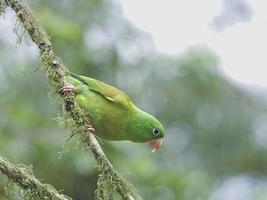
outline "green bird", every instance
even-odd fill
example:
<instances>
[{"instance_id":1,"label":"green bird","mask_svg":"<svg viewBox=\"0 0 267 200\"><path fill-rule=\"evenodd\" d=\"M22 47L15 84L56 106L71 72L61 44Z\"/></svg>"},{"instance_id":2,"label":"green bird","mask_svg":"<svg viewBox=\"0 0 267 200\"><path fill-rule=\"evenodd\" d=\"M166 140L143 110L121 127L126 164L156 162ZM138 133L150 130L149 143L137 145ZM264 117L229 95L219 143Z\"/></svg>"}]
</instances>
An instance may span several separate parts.
<instances>
[{"instance_id":1,"label":"green bird","mask_svg":"<svg viewBox=\"0 0 267 200\"><path fill-rule=\"evenodd\" d=\"M160 148L165 131L161 123L154 117L138 108L125 93L116 88L97 80L85 76L81 76L71 72L66 81L72 85L66 85L59 89L59 93L63 94L67 92L74 92L76 102L86 113L91 120L92 126L88 125L86 129L98 136L104 139L117 141L124 140L129 140L134 142L143 143L148 142L153 149L152 152Z\"/></svg>"}]
</instances>

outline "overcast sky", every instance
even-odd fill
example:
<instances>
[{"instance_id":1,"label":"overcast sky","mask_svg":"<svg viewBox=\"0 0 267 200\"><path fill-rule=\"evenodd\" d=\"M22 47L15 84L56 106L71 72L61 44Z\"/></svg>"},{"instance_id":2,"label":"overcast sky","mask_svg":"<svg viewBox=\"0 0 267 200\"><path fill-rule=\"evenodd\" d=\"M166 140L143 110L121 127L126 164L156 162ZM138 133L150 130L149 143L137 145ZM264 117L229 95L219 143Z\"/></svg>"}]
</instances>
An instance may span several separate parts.
<instances>
[{"instance_id":1,"label":"overcast sky","mask_svg":"<svg viewBox=\"0 0 267 200\"><path fill-rule=\"evenodd\" d=\"M131 22L141 29L151 34L158 50L170 54L179 54L191 46L200 45L205 45L215 51L220 57L223 69L230 77L247 84L256 84L260 86L267 86L267 14L266 9L267 5L267 1L259 0L203 0L201 1L189 0L120 0L124 14Z\"/></svg>"}]
</instances>

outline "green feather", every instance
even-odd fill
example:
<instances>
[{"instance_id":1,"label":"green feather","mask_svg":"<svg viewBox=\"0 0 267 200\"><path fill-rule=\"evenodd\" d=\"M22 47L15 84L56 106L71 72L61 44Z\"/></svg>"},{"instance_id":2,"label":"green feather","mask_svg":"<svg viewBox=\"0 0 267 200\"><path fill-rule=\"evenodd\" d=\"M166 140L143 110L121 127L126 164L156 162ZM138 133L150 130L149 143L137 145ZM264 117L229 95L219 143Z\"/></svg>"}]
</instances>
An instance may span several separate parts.
<instances>
[{"instance_id":1,"label":"green feather","mask_svg":"<svg viewBox=\"0 0 267 200\"><path fill-rule=\"evenodd\" d=\"M96 130L95 134L103 139L112 140L130 140L136 142L145 142L164 137L164 129L160 122L154 117L136 107L128 96L123 92L116 88L97 80L87 77L71 73L68 81L75 87L75 98L77 102L86 112L92 121L92 125ZM161 132L157 135L153 134L153 129L157 129Z\"/></svg>"}]
</instances>

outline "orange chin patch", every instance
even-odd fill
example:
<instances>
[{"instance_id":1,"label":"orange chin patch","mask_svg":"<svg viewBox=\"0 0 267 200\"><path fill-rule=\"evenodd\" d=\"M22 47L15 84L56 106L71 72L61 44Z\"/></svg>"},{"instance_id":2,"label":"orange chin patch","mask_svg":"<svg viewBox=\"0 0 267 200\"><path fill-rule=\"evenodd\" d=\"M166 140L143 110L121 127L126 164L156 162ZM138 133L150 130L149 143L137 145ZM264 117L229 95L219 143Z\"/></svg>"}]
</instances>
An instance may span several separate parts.
<instances>
[{"instance_id":1,"label":"orange chin patch","mask_svg":"<svg viewBox=\"0 0 267 200\"><path fill-rule=\"evenodd\" d=\"M159 149L163 142L163 140L161 139L157 139L153 140L150 140L152 141L148 142L150 147L152 148L152 152L153 152Z\"/></svg>"}]
</instances>

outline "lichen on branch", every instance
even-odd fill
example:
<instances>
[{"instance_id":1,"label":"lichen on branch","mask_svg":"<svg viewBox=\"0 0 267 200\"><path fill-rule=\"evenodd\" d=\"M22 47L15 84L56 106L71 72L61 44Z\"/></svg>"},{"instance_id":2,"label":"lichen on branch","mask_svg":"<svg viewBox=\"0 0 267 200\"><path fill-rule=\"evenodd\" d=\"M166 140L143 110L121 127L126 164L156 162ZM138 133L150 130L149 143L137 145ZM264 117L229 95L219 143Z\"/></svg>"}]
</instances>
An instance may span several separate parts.
<instances>
[{"instance_id":1,"label":"lichen on branch","mask_svg":"<svg viewBox=\"0 0 267 200\"><path fill-rule=\"evenodd\" d=\"M79 133L81 140L92 152L97 162L97 167L100 173L96 195L97 199L109 199L113 198L113 194L117 193L121 199L134 200L142 199L133 186L123 179L113 167L104 153L95 137L90 133L85 131L85 126L91 123L84 112L75 101L74 94L68 93L61 96L63 104L67 114L66 115L73 123L72 127L74 131ZM43 67L47 73L48 79L52 90L56 91L61 87L68 84L66 78L69 72L59 57L57 57L50 41L49 38L36 19L28 5L20 0L0 0L0 3L4 3L6 5L11 7L15 12L22 25L28 33L35 44L36 44L40 51L41 61ZM2 8L1 4L0 8Z\"/></svg>"},{"instance_id":2,"label":"lichen on branch","mask_svg":"<svg viewBox=\"0 0 267 200\"><path fill-rule=\"evenodd\" d=\"M31 195L30 196L35 199L38 198L42 199L65 200L71 200L71 198L64 195L60 193L52 186L48 184L44 184L42 183L37 179L35 177L31 168L31 167L23 165L17 165L13 164L7 160L0 156L0 172L6 176L11 181L24 189L27 195Z\"/></svg>"}]
</instances>

